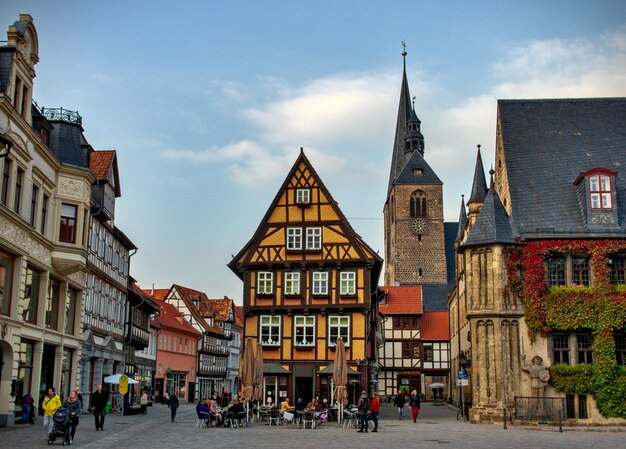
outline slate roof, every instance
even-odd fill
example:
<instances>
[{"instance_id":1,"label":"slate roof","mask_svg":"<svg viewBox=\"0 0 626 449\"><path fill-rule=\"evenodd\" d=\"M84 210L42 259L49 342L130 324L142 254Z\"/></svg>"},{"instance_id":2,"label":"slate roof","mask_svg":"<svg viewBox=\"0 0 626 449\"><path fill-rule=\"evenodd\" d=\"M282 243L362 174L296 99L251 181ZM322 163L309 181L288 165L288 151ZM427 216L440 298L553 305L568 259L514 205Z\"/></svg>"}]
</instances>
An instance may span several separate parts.
<instances>
[{"instance_id":1,"label":"slate roof","mask_svg":"<svg viewBox=\"0 0 626 449\"><path fill-rule=\"evenodd\" d=\"M508 215L506 213L498 195L493 187L489 190L475 222L464 244L466 246L478 245L496 243L507 244L511 244L515 243Z\"/></svg>"},{"instance_id":2,"label":"slate roof","mask_svg":"<svg viewBox=\"0 0 626 449\"><path fill-rule=\"evenodd\" d=\"M61 163L78 167L89 168L89 153L93 150L83 135L83 130L81 125L59 121L50 120L53 126L50 136L49 147L57 157Z\"/></svg>"},{"instance_id":3,"label":"slate roof","mask_svg":"<svg viewBox=\"0 0 626 449\"><path fill-rule=\"evenodd\" d=\"M422 302L422 287L418 285L413 286L385 286L379 287L385 292L386 300L386 304L379 306L379 312L385 315L394 315L409 314L414 315L423 313Z\"/></svg>"},{"instance_id":4,"label":"slate roof","mask_svg":"<svg viewBox=\"0 0 626 449\"><path fill-rule=\"evenodd\" d=\"M392 183L393 185L404 184L442 185L442 182L425 160L419 151L415 150L411 155L397 177ZM416 170L421 172L420 174L416 174Z\"/></svg>"},{"instance_id":5,"label":"slate roof","mask_svg":"<svg viewBox=\"0 0 626 449\"><path fill-rule=\"evenodd\" d=\"M482 202L485 198L488 192L486 181L481 155L480 148L480 144L478 147L474 174L470 199L468 200L468 204L474 202Z\"/></svg>"},{"instance_id":6,"label":"slate roof","mask_svg":"<svg viewBox=\"0 0 626 449\"><path fill-rule=\"evenodd\" d=\"M546 237L561 233L586 237L592 236L586 229L577 201L574 182L581 173L596 167L617 171L616 184L618 215L621 231L610 231L615 237L623 237L626 221L626 98L597 98L593 99L523 100L498 100L498 122L500 126L511 199L512 221L517 232L523 236L530 234Z\"/></svg>"},{"instance_id":7,"label":"slate roof","mask_svg":"<svg viewBox=\"0 0 626 449\"><path fill-rule=\"evenodd\" d=\"M422 284L422 298L424 311L435 311L448 310L448 294L455 285L447 283L434 283L432 284ZM451 275L454 276L454 270ZM450 272L448 272L448 276L450 276Z\"/></svg>"},{"instance_id":8,"label":"slate roof","mask_svg":"<svg viewBox=\"0 0 626 449\"><path fill-rule=\"evenodd\" d=\"M455 266L456 258L454 244L458 230L459 223L455 222L444 222L444 251L446 259L447 281L450 291L455 284ZM447 309L447 292L446 294L445 303Z\"/></svg>"},{"instance_id":9,"label":"slate roof","mask_svg":"<svg viewBox=\"0 0 626 449\"><path fill-rule=\"evenodd\" d=\"M450 334L449 311L425 311L422 317L422 328L421 337L423 341L450 341Z\"/></svg>"},{"instance_id":10,"label":"slate roof","mask_svg":"<svg viewBox=\"0 0 626 449\"><path fill-rule=\"evenodd\" d=\"M464 230L467 224L467 216L464 199L464 196L462 195L461 203L461 207L459 217L458 229L455 241L459 241L462 239Z\"/></svg>"},{"instance_id":11,"label":"slate roof","mask_svg":"<svg viewBox=\"0 0 626 449\"><path fill-rule=\"evenodd\" d=\"M173 305L162 301L159 305L160 310L158 315L153 321L157 327L164 327L184 332L195 335L196 337L201 334L187 321L183 317L183 313L178 311Z\"/></svg>"},{"instance_id":12,"label":"slate roof","mask_svg":"<svg viewBox=\"0 0 626 449\"><path fill-rule=\"evenodd\" d=\"M11 66L12 66L14 54L17 50L14 46L4 46L0 46L0 92L8 95L8 84Z\"/></svg>"}]
</instances>

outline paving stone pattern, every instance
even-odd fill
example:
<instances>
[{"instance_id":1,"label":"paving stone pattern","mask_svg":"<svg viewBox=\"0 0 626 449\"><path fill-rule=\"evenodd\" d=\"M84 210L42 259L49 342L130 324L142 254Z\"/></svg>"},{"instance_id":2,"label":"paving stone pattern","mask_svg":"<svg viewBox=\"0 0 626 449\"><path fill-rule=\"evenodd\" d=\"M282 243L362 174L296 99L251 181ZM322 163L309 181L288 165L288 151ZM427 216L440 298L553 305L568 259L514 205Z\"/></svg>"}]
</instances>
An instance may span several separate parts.
<instances>
[{"instance_id":1,"label":"paving stone pattern","mask_svg":"<svg viewBox=\"0 0 626 449\"><path fill-rule=\"evenodd\" d=\"M92 415L82 415L73 447L113 449L131 448L136 449L219 447L241 449L252 448L256 449L295 448L299 449L358 448L368 447L389 449L428 448L531 448L612 449L624 446L626 439L626 428L565 428L563 433L558 433L558 428L546 426L526 427L511 426L506 430L494 425L474 425L456 420L456 412L446 406L435 406L426 402L422 408L418 421L415 425L410 418L410 409L405 407L405 419L397 420L394 408L389 404L383 404L379 433L357 433L355 429L344 429L331 422L313 430L253 423L250 427L238 429L220 428L196 428L195 406L183 403L178 411L176 421L172 423L169 416L169 409L163 405L156 405L148 408L148 414L128 416L107 415L104 432L96 432ZM14 425L0 430L0 448L43 448L48 447L41 416L33 426ZM54 446L62 444L59 439Z\"/></svg>"}]
</instances>

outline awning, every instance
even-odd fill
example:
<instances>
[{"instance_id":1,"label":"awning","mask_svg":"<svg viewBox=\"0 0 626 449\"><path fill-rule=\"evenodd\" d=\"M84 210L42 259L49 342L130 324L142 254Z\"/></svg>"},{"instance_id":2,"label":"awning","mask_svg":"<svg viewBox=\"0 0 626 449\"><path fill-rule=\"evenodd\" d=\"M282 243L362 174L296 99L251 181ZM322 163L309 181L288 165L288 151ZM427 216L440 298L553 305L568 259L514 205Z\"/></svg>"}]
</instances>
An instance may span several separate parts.
<instances>
[{"instance_id":1,"label":"awning","mask_svg":"<svg viewBox=\"0 0 626 449\"><path fill-rule=\"evenodd\" d=\"M333 368L334 362L330 362L328 366L322 370L319 371L318 374L325 374L332 375L333 373ZM348 364L348 375L358 375L359 373L350 366Z\"/></svg>"},{"instance_id":2,"label":"awning","mask_svg":"<svg viewBox=\"0 0 626 449\"><path fill-rule=\"evenodd\" d=\"M275 362L264 362L264 374L290 374L292 373L288 370L282 367L279 363Z\"/></svg>"}]
</instances>

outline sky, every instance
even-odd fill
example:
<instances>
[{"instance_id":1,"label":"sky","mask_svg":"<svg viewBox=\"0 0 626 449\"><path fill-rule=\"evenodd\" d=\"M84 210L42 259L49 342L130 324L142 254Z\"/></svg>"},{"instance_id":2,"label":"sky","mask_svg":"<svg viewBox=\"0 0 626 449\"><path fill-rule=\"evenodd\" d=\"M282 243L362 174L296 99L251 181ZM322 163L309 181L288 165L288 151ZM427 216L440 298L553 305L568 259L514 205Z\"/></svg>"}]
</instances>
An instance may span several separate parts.
<instances>
[{"instance_id":1,"label":"sky","mask_svg":"<svg viewBox=\"0 0 626 449\"><path fill-rule=\"evenodd\" d=\"M0 11L3 41L7 29L23 12L32 15L39 36L39 59L33 97L39 105L80 111L87 140L96 149L116 149L123 195L117 199L115 223L140 249L131 259L131 274L143 288L168 288L174 283L203 291L215 299L227 295L241 305L243 283L225 266L252 236L302 148L355 230L373 248L383 254L383 216L402 75L402 41L406 42L408 82L425 138L425 158L444 183L444 214L447 221L458 221L462 194L469 196L478 143L487 172L494 156L497 99L561 98L626 96L626 9L622 1L390 1L167 1L1 0Z\"/></svg>"}]
</instances>

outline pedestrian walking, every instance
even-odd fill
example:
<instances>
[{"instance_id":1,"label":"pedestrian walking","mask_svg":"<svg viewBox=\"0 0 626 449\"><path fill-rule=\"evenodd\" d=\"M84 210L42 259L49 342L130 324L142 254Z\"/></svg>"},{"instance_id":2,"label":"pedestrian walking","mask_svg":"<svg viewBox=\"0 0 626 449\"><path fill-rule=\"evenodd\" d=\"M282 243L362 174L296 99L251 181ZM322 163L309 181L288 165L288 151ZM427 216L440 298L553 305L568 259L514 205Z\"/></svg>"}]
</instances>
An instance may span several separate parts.
<instances>
[{"instance_id":1,"label":"pedestrian walking","mask_svg":"<svg viewBox=\"0 0 626 449\"><path fill-rule=\"evenodd\" d=\"M394 404L397 408L398 418L400 420L402 420L403 415L403 411L406 401L403 393L400 389L394 400Z\"/></svg>"},{"instance_id":2,"label":"pedestrian walking","mask_svg":"<svg viewBox=\"0 0 626 449\"><path fill-rule=\"evenodd\" d=\"M374 424L374 428L371 432L377 432L378 427L378 423L380 408L379 396L378 393L374 392L372 400L370 402L370 410L372 418L372 420Z\"/></svg>"},{"instance_id":3,"label":"pedestrian walking","mask_svg":"<svg viewBox=\"0 0 626 449\"><path fill-rule=\"evenodd\" d=\"M96 431L103 431L103 427L105 419L105 411L108 401L108 393L102 390L102 386L97 384L97 389L91 396L90 406L94 415Z\"/></svg>"},{"instance_id":4,"label":"pedestrian walking","mask_svg":"<svg viewBox=\"0 0 626 449\"><path fill-rule=\"evenodd\" d=\"M411 395L409 400L409 404L411 409L413 421L415 423L420 411L420 395L418 394L416 389L412 390Z\"/></svg>"},{"instance_id":5,"label":"pedestrian walking","mask_svg":"<svg viewBox=\"0 0 626 449\"><path fill-rule=\"evenodd\" d=\"M357 432L361 433L363 432L368 433L368 428L367 415L370 409L369 398L368 400L367 394L365 390L363 390L359 399L357 406L359 416L360 424L360 428Z\"/></svg>"},{"instance_id":6,"label":"pedestrian walking","mask_svg":"<svg viewBox=\"0 0 626 449\"><path fill-rule=\"evenodd\" d=\"M75 438L76 429L79 424L79 420L80 410L81 404L75 391L72 391L70 394L68 399L64 402L63 406L67 409L70 419L70 434L69 445L73 444L74 436Z\"/></svg>"},{"instance_id":7,"label":"pedestrian walking","mask_svg":"<svg viewBox=\"0 0 626 449\"><path fill-rule=\"evenodd\" d=\"M140 399L140 405L141 413L143 414L147 414L147 408L148 398L147 391L143 388L142 393Z\"/></svg>"},{"instance_id":8,"label":"pedestrian walking","mask_svg":"<svg viewBox=\"0 0 626 449\"><path fill-rule=\"evenodd\" d=\"M48 393L44 399L42 403L42 407L44 411L44 419L43 424L46 429L48 434L52 431L53 423L53 415L62 405L60 397L56 394L54 386L48 389Z\"/></svg>"},{"instance_id":9,"label":"pedestrian walking","mask_svg":"<svg viewBox=\"0 0 626 449\"><path fill-rule=\"evenodd\" d=\"M171 421L174 422L176 414L177 409L179 405L179 400L175 393L172 393L169 398L169 405L171 412Z\"/></svg>"},{"instance_id":10,"label":"pedestrian walking","mask_svg":"<svg viewBox=\"0 0 626 449\"><path fill-rule=\"evenodd\" d=\"M33 412L34 404L34 399L30 393L26 393L22 399L22 423L27 424L31 423L31 413Z\"/></svg>"}]
</instances>

